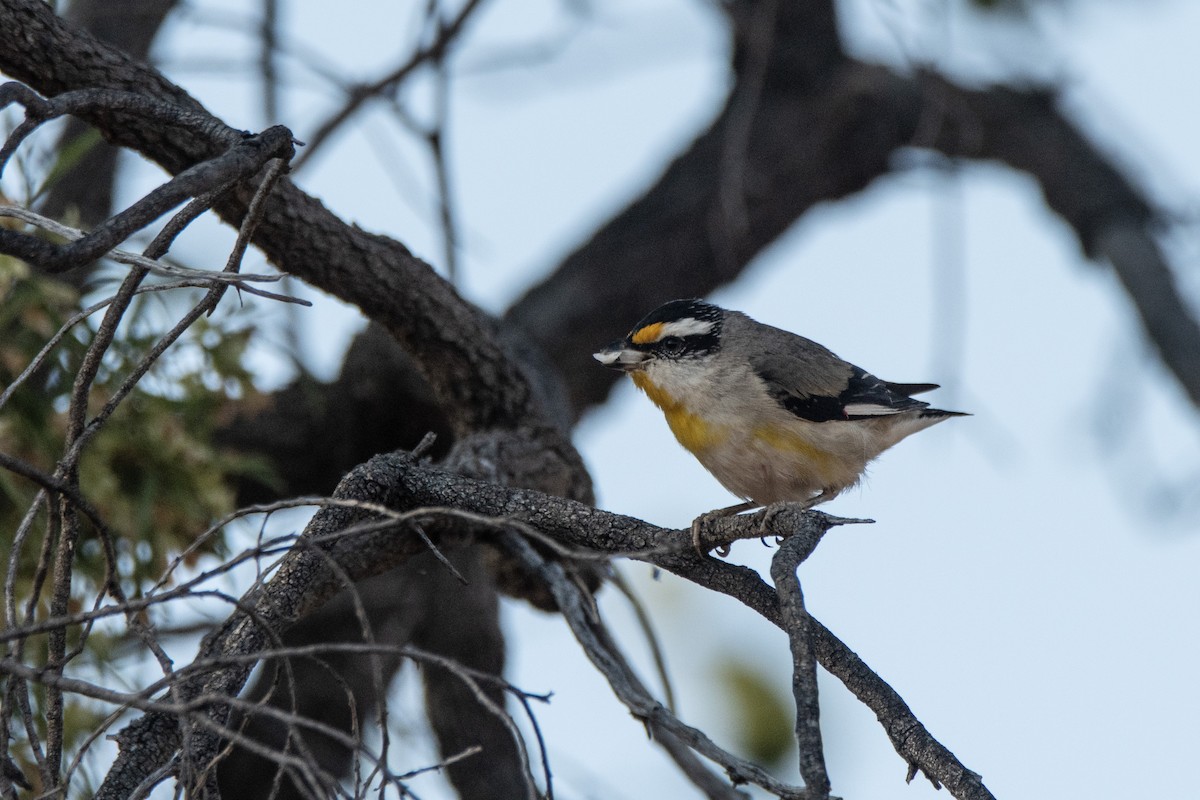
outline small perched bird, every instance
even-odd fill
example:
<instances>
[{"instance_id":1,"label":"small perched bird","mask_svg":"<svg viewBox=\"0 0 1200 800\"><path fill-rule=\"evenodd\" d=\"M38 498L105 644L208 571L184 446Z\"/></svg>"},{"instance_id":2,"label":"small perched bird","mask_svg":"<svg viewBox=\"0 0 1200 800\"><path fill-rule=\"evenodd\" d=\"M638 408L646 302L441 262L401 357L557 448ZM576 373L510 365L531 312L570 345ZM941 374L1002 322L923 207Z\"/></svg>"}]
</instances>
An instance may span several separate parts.
<instances>
[{"instance_id":1,"label":"small perched bird","mask_svg":"<svg viewBox=\"0 0 1200 800\"><path fill-rule=\"evenodd\" d=\"M705 520L783 502L814 506L857 484L870 461L907 436L963 412L938 410L911 396L938 388L937 384L903 384L884 381L843 360L816 342L700 300L676 300L662 305L639 322L623 340L612 343L593 356L603 365L629 373L633 381L663 412L675 437L724 487L747 501L700 516L691 528L698 551L700 526Z\"/></svg>"}]
</instances>

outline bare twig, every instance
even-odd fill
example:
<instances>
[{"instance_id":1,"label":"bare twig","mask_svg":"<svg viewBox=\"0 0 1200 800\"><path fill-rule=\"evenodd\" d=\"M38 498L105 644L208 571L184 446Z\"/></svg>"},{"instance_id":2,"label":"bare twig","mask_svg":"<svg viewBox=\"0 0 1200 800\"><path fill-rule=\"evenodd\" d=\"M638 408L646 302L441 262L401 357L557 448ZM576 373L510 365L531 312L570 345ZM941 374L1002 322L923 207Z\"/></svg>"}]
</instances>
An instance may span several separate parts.
<instances>
[{"instance_id":1,"label":"bare twig","mask_svg":"<svg viewBox=\"0 0 1200 800\"><path fill-rule=\"evenodd\" d=\"M266 122L271 123L279 119L279 82L277 66L277 60L279 52L279 0L262 0L262 13L259 28L260 34L259 67L260 67L264 117Z\"/></svg>"},{"instance_id":2,"label":"bare twig","mask_svg":"<svg viewBox=\"0 0 1200 800\"><path fill-rule=\"evenodd\" d=\"M755 783L778 797L799 800L805 797L804 790L781 783L757 766L731 754L716 745L703 732L682 723L669 710L652 698L618 653L607 644L607 635L600 632L578 587L558 564L549 562L521 537L513 532L501 532L499 538L504 547L548 585L558 602L560 611L591 661L609 682L618 697L635 716L643 720L653 729L661 728L723 767L735 784L747 782Z\"/></svg>"},{"instance_id":3,"label":"bare twig","mask_svg":"<svg viewBox=\"0 0 1200 800\"><path fill-rule=\"evenodd\" d=\"M252 235L262 220L265 208L265 203L278 181L288 171L288 161L282 158L275 158L267 163L264 176L255 189L245 216L238 230L238 235L227 259L224 274L236 274L240 272L241 262L250 243ZM211 315L228 287L217 284L212 287L206 300L209 306L207 313Z\"/></svg>"},{"instance_id":4,"label":"bare twig","mask_svg":"<svg viewBox=\"0 0 1200 800\"><path fill-rule=\"evenodd\" d=\"M797 714L795 727L798 745L800 772L806 786L808 800L825 800L829 797L830 783L824 760L824 753L820 728L816 659L812 644L812 624L804 605L802 592L796 572L797 567L812 551L816 544L815 538L793 536L783 541L772 560L771 575L780 599L780 610L784 627L789 637L793 662L792 685Z\"/></svg>"},{"instance_id":5,"label":"bare twig","mask_svg":"<svg viewBox=\"0 0 1200 800\"><path fill-rule=\"evenodd\" d=\"M278 274L252 273L227 273L187 268L157 259L115 248L101 255L116 262L146 268L150 273L214 282L241 284L252 282L278 282L285 276ZM72 241L80 240L87 235L84 231L68 226L19 206L0 204L0 217L15 218Z\"/></svg>"},{"instance_id":6,"label":"bare twig","mask_svg":"<svg viewBox=\"0 0 1200 800\"><path fill-rule=\"evenodd\" d=\"M368 84L358 84L350 87L346 101L343 106L323 121L307 139L307 145L303 154L295 160L295 168L300 169L325 144L328 139L368 101L392 91L410 75L423 65L432 60L442 58L457 38L465 24L480 4L482 0L468 0L453 18L440 27L440 33L433 41L421 47L400 65L387 74Z\"/></svg>"},{"instance_id":7,"label":"bare twig","mask_svg":"<svg viewBox=\"0 0 1200 800\"><path fill-rule=\"evenodd\" d=\"M190 167L75 242L59 245L18 232L0 228L0 252L19 257L49 272L55 273L86 265L101 257L135 232L186 200L236 180L251 176L274 157L289 159L294 155L293 138L290 131L282 126L276 126L235 143L221 156Z\"/></svg>"},{"instance_id":8,"label":"bare twig","mask_svg":"<svg viewBox=\"0 0 1200 800\"><path fill-rule=\"evenodd\" d=\"M725 269L737 270L740 253L750 235L750 215L747 205L752 189L748 175L752 166L750 142L775 44L778 0L766 0L745 6L740 43L742 67L738 70L739 78L728 101L727 120L716 168L717 176L715 200L707 233L715 256Z\"/></svg>"},{"instance_id":9,"label":"bare twig","mask_svg":"<svg viewBox=\"0 0 1200 800\"><path fill-rule=\"evenodd\" d=\"M454 211L453 192L450 174L449 158L445 146L449 112L449 76L448 67L443 53L435 57L433 63L435 72L434 107L434 118L425 135L425 140L430 152L436 178L436 196L442 232L444 265L448 280L453 284L458 284L458 235ZM440 31L439 38L445 35Z\"/></svg>"},{"instance_id":10,"label":"bare twig","mask_svg":"<svg viewBox=\"0 0 1200 800\"><path fill-rule=\"evenodd\" d=\"M650 649L652 658L661 683L664 697L667 707L672 713L676 713L676 706L673 686L666 668L665 656L660 642L644 605L619 570L614 569L609 580L628 601Z\"/></svg>"}]
</instances>

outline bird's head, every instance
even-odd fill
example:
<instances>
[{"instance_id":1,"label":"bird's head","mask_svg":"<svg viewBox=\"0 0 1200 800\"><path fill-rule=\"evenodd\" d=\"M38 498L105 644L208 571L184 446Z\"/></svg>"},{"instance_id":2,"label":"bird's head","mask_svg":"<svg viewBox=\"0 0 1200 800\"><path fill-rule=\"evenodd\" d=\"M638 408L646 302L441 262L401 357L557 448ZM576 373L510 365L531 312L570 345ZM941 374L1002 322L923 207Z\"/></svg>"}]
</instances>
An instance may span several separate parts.
<instances>
[{"instance_id":1,"label":"bird's head","mask_svg":"<svg viewBox=\"0 0 1200 800\"><path fill-rule=\"evenodd\" d=\"M700 300L673 300L657 308L636 324L625 338L612 343L593 355L604 366L628 372L636 372L672 364L694 364L708 359L720 350L722 328L726 313L721 308Z\"/></svg>"}]
</instances>

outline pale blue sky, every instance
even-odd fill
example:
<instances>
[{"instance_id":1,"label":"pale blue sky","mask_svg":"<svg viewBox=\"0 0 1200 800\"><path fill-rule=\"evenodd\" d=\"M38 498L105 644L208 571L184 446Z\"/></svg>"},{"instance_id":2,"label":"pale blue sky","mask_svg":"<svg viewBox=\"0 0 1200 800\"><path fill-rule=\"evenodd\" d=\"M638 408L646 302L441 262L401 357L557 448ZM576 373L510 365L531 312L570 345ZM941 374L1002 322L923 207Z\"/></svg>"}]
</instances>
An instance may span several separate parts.
<instances>
[{"instance_id":1,"label":"pale blue sky","mask_svg":"<svg viewBox=\"0 0 1200 800\"><path fill-rule=\"evenodd\" d=\"M825 507L832 513L875 518L878 524L834 531L801 572L811 609L899 691L934 734L1004 798L1187 796L1200 707L1194 680L1200 600L1197 492L1184 513L1166 514L1150 502L1159 481L1181 484L1200 471L1197 416L1141 343L1133 315L1106 268L1084 263L1068 230L1045 212L1031 180L982 164L951 178L925 173L898 174L851 200L813 211L714 300L823 342L845 357L889 379L943 381L939 402L975 413L916 436L877 461L864 485ZM499 311L602 219L655 179L665 160L707 123L724 96L726 57L719 27L703 3L602 3L596 19L578 25L532 14L538 4L496 3L470 55L452 109L453 168L466 240L463 289L479 304ZM1037 33L1009 24L999 45L990 26L935 22L944 3L923 3L924 17L898 21L883 1L859 0L844 16L857 51L903 66L905 57L927 59L980 76L1027 74L1062 77L1078 118L1106 123L1096 135L1145 180L1187 210L1200 184L1194 76L1200 72L1193 39L1200 17L1195 3L1077 4L1041 15ZM694 795L585 662L558 620L515 605L508 612L514 681L530 690L555 692L553 703L539 711L563 797L681 797ZM674 527L732 499L673 440L652 404L624 385L610 405L586 418L576 438L594 474L601 506ZM756 664L787 694L789 661L783 636L737 604L629 564L661 632L685 717L730 744L719 667L733 656ZM328 150L300 180L345 217L397 237L437 264L441 246L431 230L427 171L381 110ZM939 797L927 783L903 784L904 767L873 718L834 681L824 680L824 726L835 793L874 800ZM536 38L572 30L558 58L533 66L480 72L490 49ZM339 37L364 35L353 3L343 30L303 27L309 41L340 55ZM603 605L643 664L648 663L623 601L610 592ZM943 270L958 270L966 289L954 308L941 307L933 286ZM1098 423L1107 418L1132 431L1124 445L1097 441ZM729 558L765 569L771 552L745 542ZM961 319L962 349L942 350L934 338ZM312 95L297 103L293 124L303 138L305 111L328 101ZM380 164L381 153L409 152L403 170ZM319 348L329 317L321 314L308 340ZM379 21L380 53L390 52L386 21ZM324 344L323 363L337 365L339 348ZM406 183L402 198L385 172Z\"/></svg>"},{"instance_id":2,"label":"pale blue sky","mask_svg":"<svg viewBox=\"0 0 1200 800\"><path fill-rule=\"evenodd\" d=\"M999 167L974 164L953 177L916 171L886 179L855 198L811 212L715 301L810 337L888 380L942 382L936 403L974 413L908 440L876 462L863 486L825 506L829 512L878 522L833 531L800 573L811 610L892 684L934 734L1003 798L1185 797L1195 793L1190 766L1200 739L1195 663L1199 660L1200 418L1142 341L1134 315L1105 266L1085 263L1064 224L1046 214L1034 183ZM725 45L711 8L688 0L601 3L592 20L564 21L555 3L495 0L463 57L452 109L453 174L464 231L463 292L487 309L499 311L602 220L653 181L666 160L705 125L725 93ZM925 59L977 78L1028 75L1061 79L1073 114L1142 181L1190 219L1170 235L1181 284L1200 296L1195 264L1200 156L1197 152L1200 3L1071 2L1037 15L1037 26L980 26L945 4L852 0L841 7L855 53L901 66ZM538 710L563 798L695 797L581 657L558 619L513 605L507 612L514 682L531 691L554 691L553 704ZM727 658L744 658L772 676L786 698L789 658L783 635L734 603L630 563L622 568L642 592L662 636L685 718L730 745L718 667ZM732 498L674 443L657 410L626 384L577 431L603 507L676 528ZM344 218L399 239L436 264L440 259L426 166L383 111L372 111L362 127L333 142L297 180ZM832 680L822 680L823 722L835 795L880 800L944 797L919 780L904 785L905 769L872 716ZM366 76L393 59L396 36L420 4L348 2L332 16L326 3L284 4L306 45ZM255 128L263 123L237 72L210 76L190 67L213 54L244 58L245 38L179 22L158 52L188 55L166 63L171 75L233 126ZM359 318L352 311L324 302L300 317L313 368L329 376ZM281 120L303 138L336 97L303 88L286 96ZM493 68L501 49L558 35L564 48L543 64ZM601 606L644 665L645 655L623 600L610 591ZM184 243L191 257L217 259L231 236L210 225ZM771 552L753 542L736 545L729 559L765 569ZM950 271L966 287L949 307L932 287ZM145 168L124 190L129 198L159 178ZM414 784L426 799L444 796L430 777ZM283 379L270 347L255 356ZM420 767L422 753L408 752L397 766ZM1163 503L1164 485L1182 505ZM944 348L947 330L962 347ZM245 4L226 2L232 19Z\"/></svg>"}]
</instances>

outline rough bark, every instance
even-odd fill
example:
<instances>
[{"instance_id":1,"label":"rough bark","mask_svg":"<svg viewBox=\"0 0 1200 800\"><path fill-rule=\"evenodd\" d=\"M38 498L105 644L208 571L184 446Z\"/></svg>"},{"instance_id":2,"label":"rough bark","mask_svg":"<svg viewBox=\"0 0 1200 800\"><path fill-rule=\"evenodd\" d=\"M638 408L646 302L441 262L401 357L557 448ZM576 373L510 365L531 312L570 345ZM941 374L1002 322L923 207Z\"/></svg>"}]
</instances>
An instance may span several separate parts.
<instances>
[{"instance_id":1,"label":"rough bark","mask_svg":"<svg viewBox=\"0 0 1200 800\"><path fill-rule=\"evenodd\" d=\"M111 212L119 149L101 141L97 141L53 183L40 209L43 214L56 219L77 218L80 227L91 228L106 219ZM134 60L145 61L151 46L169 12L178 4L178 0L75 0L68 6L64 19L127 54ZM59 137L57 149L61 156L89 136L92 128L79 120L70 117ZM77 285L88 275L85 270L65 276Z\"/></svg>"},{"instance_id":2,"label":"rough bark","mask_svg":"<svg viewBox=\"0 0 1200 800\"><path fill-rule=\"evenodd\" d=\"M255 241L281 268L358 305L400 342L427 380L446 423L458 438L470 441L473 432L522 426L537 443L538 466L527 471L545 486L571 496L590 500L590 482L577 455L554 420L565 416L551 409L553 386L533 378L537 370L517 363L495 323L458 297L448 285L398 243L344 224L311 198L284 181L270 200ZM139 91L141 97L171 103L200 118L204 109L154 71L64 25L42 3L11 0L0 4L0 27L15 33L0 53L0 68L49 95L89 87ZM240 141L242 135L210 117L206 129L152 125L134 113L115 113L100 107L79 114L116 143L139 151L176 173ZM159 757L178 744L179 730L170 719L151 713L122 733L123 750L117 767L101 796L125 796L136 784L128 783L126 769L150 762L166 763ZM273 604L259 609L255 622L238 622L238 648L211 653L234 658L264 647L267 628L280 633L330 596L328 589L303 597L301 606ZM440 739L448 748L456 745L464 728L486 729L460 694L434 674L427 687L431 702L447 701L430 715ZM184 774L208 782L203 770L217 751L217 741L203 724L189 734L196 749L188 752L199 771ZM222 678L190 687L188 693L236 693L248 670L240 665ZM498 458L489 467L504 473L529 451L530 442L489 452ZM500 644L474 653L491 670L497 670L504 650ZM494 775L512 772L500 747L490 746ZM232 222L242 217L247 194L219 209ZM454 640L429 634L430 642L452 649ZM226 712L216 708L211 719L219 724ZM452 769L462 780L472 782L469 773ZM439 606L450 617L453 606ZM299 580L293 572L284 581Z\"/></svg>"},{"instance_id":3,"label":"rough bark","mask_svg":"<svg viewBox=\"0 0 1200 800\"><path fill-rule=\"evenodd\" d=\"M462 584L430 554L419 555L395 570L361 581L283 634L286 646L327 645L332 642L367 642L394 646L413 645L477 671L498 676L503 670L505 645L500 631L497 594L479 547L460 547L445 553L467 582ZM311 658L291 658L287 672L272 658L246 696L346 731L369 729L379 709L378 686L386 690L403 661L394 653L371 658L357 652L328 652ZM464 800L521 796L524 789L518 752L507 729L454 674L432 665L419 666L426 688L431 724L445 758L478 745L480 754L447 767L448 775ZM292 731L276 717L257 715L245 720L244 733L274 750L284 750L289 733L303 736L305 746L319 766L335 775L348 775L354 753L342 743L314 731ZM221 796L229 800L267 797L279 768L271 759L237 746L219 766ZM290 779L283 779L277 797L284 800L309 796ZM503 692L494 685L484 687L494 704L504 707ZM368 627L364 631L359 609L363 610Z\"/></svg>"},{"instance_id":4,"label":"rough bark","mask_svg":"<svg viewBox=\"0 0 1200 800\"><path fill-rule=\"evenodd\" d=\"M820 202L858 192L889 170L900 147L925 146L959 158L996 160L1032 174L1042 185L1048 205L1074 228L1086 253L1111 259L1165 361L1200 405L1200 332L1179 296L1170 270L1153 239L1151 204L1059 111L1050 93L1032 88L960 88L935 75L905 76L847 59L838 42L832 4L813 0L798 3L754 2L731 5L735 85L724 111L646 194L594 235L549 278L514 306L506 319L541 344L570 389L573 416L605 397L612 375L591 365L588 354L661 299L705 293L730 279L802 214ZM555 426L554 382L532 380L542 373L529 358L517 357L499 328L459 298L399 243L349 227L290 184L281 187L255 240L279 266L359 306L400 341L428 382L446 426L475 450L470 465L523 464L531 441L554 457L539 462L537 482L562 495L587 499L587 481L578 460ZM155 72L60 24L43 4L29 0L0 1L0 28L12 34L0 51L0 68L49 94L90 86L127 89L202 113L202 107ZM981 783L925 734L898 696L876 682L854 654L814 621L816 657L879 714L902 755L962 796L986 796ZM136 149L174 173L223 150L240 135L213 119L212 135L146 124L135 114L94 110L83 115L115 143ZM487 506L484 488L475 484L468 493L431 491L419 499L405 487L396 503L442 502L516 516L561 539L598 548L648 546L635 527L590 531L586 541L578 537L589 515L576 507L556 508L557 520L536 511L542 501L512 494ZM686 552L661 554L655 562L714 590L729 592L779 625L778 601L770 587L738 568L695 559ZM308 571L284 576L310 593L259 610L282 631L336 591L339 583L318 564L296 556ZM171 725L149 715L125 731L122 750L125 767L170 756ZM331 551L357 577L422 549L393 541ZM287 436L287 419L260 445L283 459L313 440ZM391 414L374 444L384 450L413 433L400 414ZM400 377L366 385L361 418L369 420ZM237 645L230 652L253 652L264 644L250 625L212 639ZM539 422L526 438L479 441L472 433ZM327 398L302 416L316 431L342 408ZM297 486L327 483L339 470L297 470L289 479ZM246 675L235 669L203 687L211 692L236 692ZM368 440L337 449L339 469L359 460ZM220 209L229 221L243 214L245 196ZM456 743L453 720L438 728L444 742ZM672 538L654 530L656 545ZM354 495L372 493L359 484Z\"/></svg>"},{"instance_id":5,"label":"rough bark","mask_svg":"<svg viewBox=\"0 0 1200 800\"><path fill-rule=\"evenodd\" d=\"M493 320L460 298L444 280L400 243L344 223L317 201L283 179L268 202L253 242L280 268L360 308L370 318L382 324L401 343L427 379L454 430L460 434L497 427L512 427L549 416ZM134 92L151 100L172 103L189 112L207 114L201 105L154 69L133 60L83 32L72 29L37 0L5 0L0 5L0 28L12 32L0 52L0 69L49 96L76 88L106 88ZM173 174L220 154L243 135L212 117L209 131L150 123L135 114L99 109L84 111L79 116L97 127L109 141L144 154ZM248 189L216 208L223 218L235 225L244 213L252 190Z\"/></svg>"},{"instance_id":6,"label":"rough bark","mask_svg":"<svg viewBox=\"0 0 1200 800\"><path fill-rule=\"evenodd\" d=\"M1048 207L1072 228L1084 253L1112 264L1142 320L1145 333L1196 406L1200 406L1200 326L1182 298L1172 270L1156 240L1157 213L1135 182L1063 112L1053 91L1042 87L964 87L931 72L908 75L849 59L826 60L819 80L807 80L813 70L795 72L790 55L809 46L805 3L779 4L779 19L761 87L757 87L742 58L729 99L714 123L674 160L655 184L597 231L509 309L506 317L541 345L567 385L575 416L605 399L617 374L588 367L594 348L625 334L627 327L660 302L680 297L701 296L734 279L757 254L817 204L849 197L896 170L897 155L906 148L929 148L955 158L999 162L1031 176L1041 187ZM586 305L569 302L578 297L590 298Z\"/></svg>"}]
</instances>

